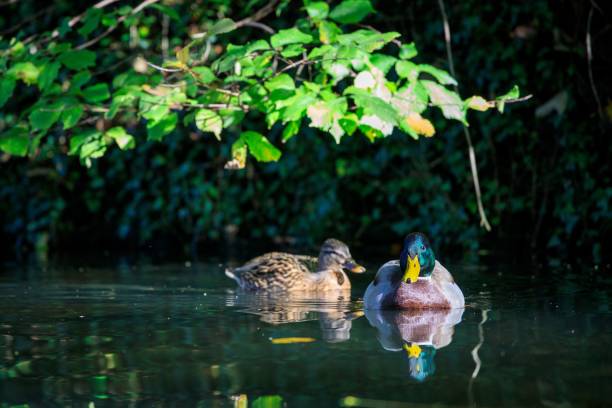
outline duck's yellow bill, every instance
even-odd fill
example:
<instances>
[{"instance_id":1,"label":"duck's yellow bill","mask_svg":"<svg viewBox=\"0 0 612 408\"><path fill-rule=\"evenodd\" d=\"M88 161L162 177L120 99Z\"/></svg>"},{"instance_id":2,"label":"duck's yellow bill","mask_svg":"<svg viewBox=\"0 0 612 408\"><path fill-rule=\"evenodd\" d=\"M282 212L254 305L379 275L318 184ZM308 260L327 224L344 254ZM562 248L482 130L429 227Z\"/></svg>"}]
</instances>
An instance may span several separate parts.
<instances>
[{"instance_id":1,"label":"duck's yellow bill","mask_svg":"<svg viewBox=\"0 0 612 408\"><path fill-rule=\"evenodd\" d=\"M406 269L403 276L402 280L407 283L407 282L414 283L417 281L420 271L420 265L419 260L417 255L413 258L408 256Z\"/></svg>"},{"instance_id":2,"label":"duck's yellow bill","mask_svg":"<svg viewBox=\"0 0 612 408\"><path fill-rule=\"evenodd\" d=\"M420 356L422 349L416 344L412 344L409 346L405 343L403 347L407 353L409 358L417 358Z\"/></svg>"}]
</instances>

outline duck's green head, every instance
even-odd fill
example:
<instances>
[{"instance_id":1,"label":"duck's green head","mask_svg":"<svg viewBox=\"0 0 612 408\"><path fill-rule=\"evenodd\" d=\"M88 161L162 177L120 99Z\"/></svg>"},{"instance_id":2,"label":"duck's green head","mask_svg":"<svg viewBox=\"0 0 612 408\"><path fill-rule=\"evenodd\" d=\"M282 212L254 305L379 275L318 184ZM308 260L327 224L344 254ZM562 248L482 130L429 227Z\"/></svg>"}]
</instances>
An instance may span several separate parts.
<instances>
[{"instance_id":1,"label":"duck's green head","mask_svg":"<svg viewBox=\"0 0 612 408\"><path fill-rule=\"evenodd\" d=\"M418 277L430 277L435 265L435 255L426 236L422 233L416 232L406 236L400 256L400 267L403 275L402 280L407 283L412 283L416 282Z\"/></svg>"}]
</instances>

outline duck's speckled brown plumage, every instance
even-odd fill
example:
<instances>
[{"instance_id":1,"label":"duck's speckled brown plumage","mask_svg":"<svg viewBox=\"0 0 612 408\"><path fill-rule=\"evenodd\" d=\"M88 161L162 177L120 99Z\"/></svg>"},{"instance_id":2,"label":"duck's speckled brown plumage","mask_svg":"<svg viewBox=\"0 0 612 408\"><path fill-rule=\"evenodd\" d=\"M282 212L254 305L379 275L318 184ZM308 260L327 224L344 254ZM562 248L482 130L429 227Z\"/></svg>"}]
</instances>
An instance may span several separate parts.
<instances>
[{"instance_id":1,"label":"duck's speckled brown plumage","mask_svg":"<svg viewBox=\"0 0 612 408\"><path fill-rule=\"evenodd\" d=\"M330 239L323 244L319 258L280 252L272 252L256 257L240 267L226 270L226 275L235 280L242 289L261 291L307 291L312 292L339 291L350 291L350 282L343 269L343 265L353 263L348 247L339 241ZM360 273L365 269L356 265Z\"/></svg>"}]
</instances>

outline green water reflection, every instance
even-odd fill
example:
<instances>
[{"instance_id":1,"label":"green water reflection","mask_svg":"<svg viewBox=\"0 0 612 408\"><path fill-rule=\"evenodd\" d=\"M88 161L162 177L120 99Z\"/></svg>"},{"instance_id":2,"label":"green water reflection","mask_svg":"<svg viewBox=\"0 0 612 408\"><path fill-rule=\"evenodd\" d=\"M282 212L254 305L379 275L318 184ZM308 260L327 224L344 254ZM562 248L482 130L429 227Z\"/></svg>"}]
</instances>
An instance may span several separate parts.
<instances>
[{"instance_id":1,"label":"green water reflection","mask_svg":"<svg viewBox=\"0 0 612 408\"><path fill-rule=\"evenodd\" d=\"M371 276L357 277L352 298L274 298L237 292L217 262L189 267L180 266L98 269L6 270L0 273L0 407L29 406L268 406L393 406L397 407L520 406L612 406L612 398L605 390L612 379L610 284L603 275L520 275L455 267L453 272L463 287L469 308L456 312L368 312L364 317L359 297ZM287 338L298 340L280 345L271 340Z\"/></svg>"}]
</instances>

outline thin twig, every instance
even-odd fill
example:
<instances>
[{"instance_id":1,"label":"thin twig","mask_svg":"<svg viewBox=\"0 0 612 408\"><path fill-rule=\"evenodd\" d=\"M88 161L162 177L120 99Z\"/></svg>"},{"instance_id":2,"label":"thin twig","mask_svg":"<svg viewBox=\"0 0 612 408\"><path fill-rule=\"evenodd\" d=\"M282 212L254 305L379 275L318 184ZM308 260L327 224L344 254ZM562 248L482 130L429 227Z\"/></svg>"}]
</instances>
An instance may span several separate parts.
<instances>
[{"instance_id":1,"label":"thin twig","mask_svg":"<svg viewBox=\"0 0 612 408\"><path fill-rule=\"evenodd\" d=\"M178 69L171 69L162 67L145 60L146 64L151 67L160 71L165 72L173 73L177 72L181 72L184 70Z\"/></svg>"},{"instance_id":2,"label":"thin twig","mask_svg":"<svg viewBox=\"0 0 612 408\"><path fill-rule=\"evenodd\" d=\"M243 26L249 25L250 23L257 22L261 20L274 11L276 4L281 0L272 0L259 10L252 15L237 22L236 24L236 28L239 28Z\"/></svg>"},{"instance_id":3,"label":"thin twig","mask_svg":"<svg viewBox=\"0 0 612 408\"><path fill-rule=\"evenodd\" d=\"M101 9L120 0L103 0L91 6L94 8ZM70 19L67 25L72 28L74 26L86 15L87 11L86 11ZM57 38L60 34L58 28L51 33L51 39Z\"/></svg>"},{"instance_id":4,"label":"thin twig","mask_svg":"<svg viewBox=\"0 0 612 408\"><path fill-rule=\"evenodd\" d=\"M587 53L588 71L590 84L593 94L595 100L597 104L599 117L602 119L604 117L600 99L595 84L592 66L592 62L593 54L592 56L591 33L591 27L592 19L594 12L595 8L599 9L599 8L594 1L591 1L591 8L589 12L587 23L586 44Z\"/></svg>"},{"instance_id":5,"label":"thin twig","mask_svg":"<svg viewBox=\"0 0 612 408\"><path fill-rule=\"evenodd\" d=\"M475 152L472 144L470 132L466 126L463 126L464 134L468 145L470 164L472 176L480 219L480 225L490 232L491 227L486 215L482 201ZM439 5L443 20L445 38L448 62L451 75L456 78L452 54L450 29L443 0L438 0ZM458 88L455 84L455 88L458 93Z\"/></svg>"},{"instance_id":6,"label":"thin twig","mask_svg":"<svg viewBox=\"0 0 612 408\"><path fill-rule=\"evenodd\" d=\"M105 31L101 34L75 48L79 50L87 48L95 44L107 36L119 27L119 26L129 15L124 15L117 19L116 24L110 27ZM153 4L158 2L160 0L146 0L140 4L132 10L131 15L136 14L141 11L145 8Z\"/></svg>"},{"instance_id":7,"label":"thin twig","mask_svg":"<svg viewBox=\"0 0 612 408\"><path fill-rule=\"evenodd\" d=\"M243 25L261 29L262 30L270 34L274 34L277 32L269 26L265 24L258 22L254 21L250 21L246 23Z\"/></svg>"}]
</instances>

